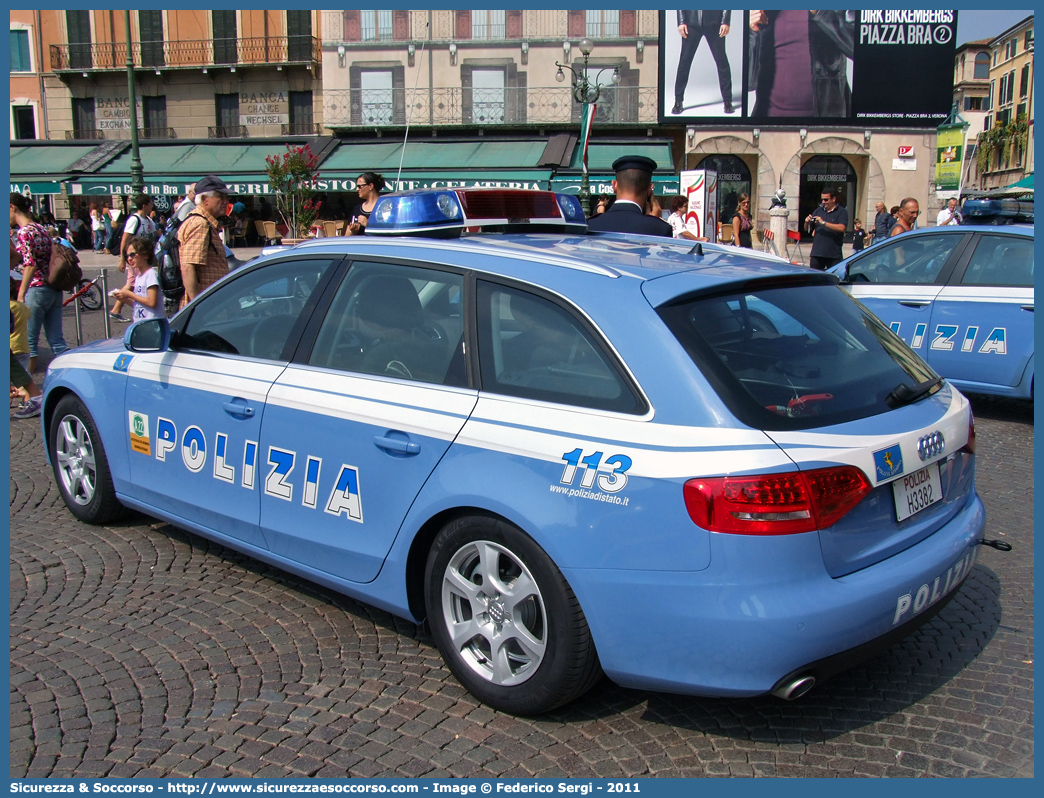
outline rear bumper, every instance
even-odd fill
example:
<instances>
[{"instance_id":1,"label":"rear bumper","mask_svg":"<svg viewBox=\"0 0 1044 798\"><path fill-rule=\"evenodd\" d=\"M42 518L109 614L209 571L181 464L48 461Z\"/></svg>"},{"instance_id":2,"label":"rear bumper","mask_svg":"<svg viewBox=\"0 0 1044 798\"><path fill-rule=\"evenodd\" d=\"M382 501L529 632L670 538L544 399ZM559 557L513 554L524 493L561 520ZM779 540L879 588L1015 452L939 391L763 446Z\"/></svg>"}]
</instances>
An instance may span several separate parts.
<instances>
[{"instance_id":1,"label":"rear bumper","mask_svg":"<svg viewBox=\"0 0 1044 798\"><path fill-rule=\"evenodd\" d=\"M701 695L750 696L768 693L787 676L816 669L816 678L825 678L886 647L913 631L952 598L973 565L985 530L985 511L975 494L957 514L932 536L881 562L840 578L831 578L825 571L816 534L757 538L735 535L713 535L711 567L697 573L569 569L564 572L587 614L603 668L614 681L625 686Z\"/></svg>"}]
</instances>

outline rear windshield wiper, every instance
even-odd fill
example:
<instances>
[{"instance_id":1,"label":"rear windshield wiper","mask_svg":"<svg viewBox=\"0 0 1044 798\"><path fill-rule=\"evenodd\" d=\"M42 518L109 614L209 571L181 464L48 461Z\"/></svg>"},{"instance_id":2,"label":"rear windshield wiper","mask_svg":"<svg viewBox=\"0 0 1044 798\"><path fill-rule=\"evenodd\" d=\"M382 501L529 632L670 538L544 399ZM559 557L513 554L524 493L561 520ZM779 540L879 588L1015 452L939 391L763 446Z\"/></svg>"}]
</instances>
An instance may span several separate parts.
<instances>
[{"instance_id":1,"label":"rear windshield wiper","mask_svg":"<svg viewBox=\"0 0 1044 798\"><path fill-rule=\"evenodd\" d=\"M886 400L887 404L893 408L912 403L933 392L936 387L941 385L943 380L940 376L918 384L911 388L902 382L891 391Z\"/></svg>"}]
</instances>

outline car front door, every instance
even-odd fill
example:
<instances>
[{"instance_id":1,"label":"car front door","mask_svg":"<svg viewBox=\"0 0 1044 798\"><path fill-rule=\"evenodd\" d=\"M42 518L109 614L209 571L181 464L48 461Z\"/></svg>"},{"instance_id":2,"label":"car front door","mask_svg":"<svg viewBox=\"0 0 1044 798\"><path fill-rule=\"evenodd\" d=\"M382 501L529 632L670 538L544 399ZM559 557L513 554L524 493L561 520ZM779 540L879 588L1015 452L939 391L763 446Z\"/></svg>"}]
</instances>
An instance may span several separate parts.
<instances>
[{"instance_id":1,"label":"car front door","mask_svg":"<svg viewBox=\"0 0 1044 798\"><path fill-rule=\"evenodd\" d=\"M463 342L464 277L458 273L402 264L353 262L314 332L314 344L278 376L269 395L260 440L261 527L274 554L353 582L374 580L415 497L460 430L475 405L477 392L467 387Z\"/></svg>"},{"instance_id":2,"label":"car front door","mask_svg":"<svg viewBox=\"0 0 1044 798\"><path fill-rule=\"evenodd\" d=\"M192 307L185 322L176 321L171 350L134 356L129 360L126 402L134 498L185 521L264 549L265 543L259 528L259 441L264 408L269 389L286 366L283 351L297 336L313 305L312 292L334 261L328 258L272 263L249 271L200 298Z\"/></svg>"},{"instance_id":3,"label":"car front door","mask_svg":"<svg viewBox=\"0 0 1044 798\"><path fill-rule=\"evenodd\" d=\"M973 391L980 386L987 390L1015 389L1023 382L1026 368L1034 353L1033 237L1026 235L985 233L977 237L974 247L936 298L931 321L932 332L928 350L928 362L939 374L961 382L965 389Z\"/></svg>"},{"instance_id":4,"label":"car front door","mask_svg":"<svg viewBox=\"0 0 1044 798\"><path fill-rule=\"evenodd\" d=\"M914 235L905 234L873 247L860 257L854 258L848 264L846 289L885 323L923 358L927 359L932 306L956 260L970 235L941 233Z\"/></svg>"}]
</instances>

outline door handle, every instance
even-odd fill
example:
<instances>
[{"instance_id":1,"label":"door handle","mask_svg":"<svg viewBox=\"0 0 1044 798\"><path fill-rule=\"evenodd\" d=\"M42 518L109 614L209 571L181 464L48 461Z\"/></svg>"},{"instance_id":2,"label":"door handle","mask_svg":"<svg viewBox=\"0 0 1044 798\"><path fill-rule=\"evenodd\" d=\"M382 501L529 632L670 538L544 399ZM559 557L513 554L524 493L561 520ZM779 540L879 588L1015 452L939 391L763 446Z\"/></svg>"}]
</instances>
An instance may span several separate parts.
<instances>
[{"instance_id":1,"label":"door handle","mask_svg":"<svg viewBox=\"0 0 1044 798\"><path fill-rule=\"evenodd\" d=\"M1034 305L1023 305L1022 304L1021 309L1030 312L1034 312Z\"/></svg>"},{"instance_id":2,"label":"door handle","mask_svg":"<svg viewBox=\"0 0 1044 798\"><path fill-rule=\"evenodd\" d=\"M931 304L931 300L899 300L899 304L906 307L917 308L925 307Z\"/></svg>"},{"instance_id":3,"label":"door handle","mask_svg":"<svg viewBox=\"0 0 1044 798\"><path fill-rule=\"evenodd\" d=\"M237 402L229 401L223 403L222 407L229 414L246 418L251 418L254 414L254 409L248 405Z\"/></svg>"},{"instance_id":4,"label":"door handle","mask_svg":"<svg viewBox=\"0 0 1044 798\"><path fill-rule=\"evenodd\" d=\"M383 450L393 453L405 455L415 455L419 453L421 449L420 444L412 441L379 435L374 437L374 444Z\"/></svg>"}]
</instances>

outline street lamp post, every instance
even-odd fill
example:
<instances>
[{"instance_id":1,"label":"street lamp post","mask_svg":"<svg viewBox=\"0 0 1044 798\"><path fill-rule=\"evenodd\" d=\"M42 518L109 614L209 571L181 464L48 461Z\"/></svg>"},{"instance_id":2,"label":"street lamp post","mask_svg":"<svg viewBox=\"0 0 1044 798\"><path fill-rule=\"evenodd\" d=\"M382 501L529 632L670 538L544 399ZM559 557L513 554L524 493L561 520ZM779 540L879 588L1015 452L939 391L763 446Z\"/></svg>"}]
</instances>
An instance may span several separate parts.
<instances>
[{"instance_id":1,"label":"street lamp post","mask_svg":"<svg viewBox=\"0 0 1044 798\"><path fill-rule=\"evenodd\" d=\"M126 10L125 15L127 52L126 57L126 66L128 79L129 111L131 143L131 186L132 196L143 193L144 188L143 173L143 166L140 159L138 139L135 82L130 20L130 10Z\"/></svg>"},{"instance_id":2,"label":"street lamp post","mask_svg":"<svg viewBox=\"0 0 1044 798\"><path fill-rule=\"evenodd\" d=\"M555 62L558 69L556 80L561 83L564 79L564 69L570 70L573 97L581 106L581 146L586 148L586 138L587 130L583 127L587 120L587 106L597 102L603 85L599 82L603 73L611 67L600 69L592 82L588 76L588 63L594 44L585 37L578 43L583 59L583 67L579 71L572 66ZM586 214L591 213L588 169L582 152L582 181L579 197ZM613 68L612 83L617 85L620 79L619 67Z\"/></svg>"}]
</instances>

